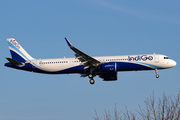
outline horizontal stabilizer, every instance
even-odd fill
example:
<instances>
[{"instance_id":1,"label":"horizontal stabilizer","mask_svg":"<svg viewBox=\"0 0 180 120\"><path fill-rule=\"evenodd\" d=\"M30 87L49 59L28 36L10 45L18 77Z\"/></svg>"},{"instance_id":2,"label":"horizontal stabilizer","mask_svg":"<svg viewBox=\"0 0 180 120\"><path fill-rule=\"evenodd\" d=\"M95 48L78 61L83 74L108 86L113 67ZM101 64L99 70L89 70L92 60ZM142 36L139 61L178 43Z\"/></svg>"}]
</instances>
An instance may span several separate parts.
<instances>
[{"instance_id":1,"label":"horizontal stabilizer","mask_svg":"<svg viewBox=\"0 0 180 120\"><path fill-rule=\"evenodd\" d=\"M15 60L11 58L6 58L11 64L16 65L24 65L24 64Z\"/></svg>"}]
</instances>

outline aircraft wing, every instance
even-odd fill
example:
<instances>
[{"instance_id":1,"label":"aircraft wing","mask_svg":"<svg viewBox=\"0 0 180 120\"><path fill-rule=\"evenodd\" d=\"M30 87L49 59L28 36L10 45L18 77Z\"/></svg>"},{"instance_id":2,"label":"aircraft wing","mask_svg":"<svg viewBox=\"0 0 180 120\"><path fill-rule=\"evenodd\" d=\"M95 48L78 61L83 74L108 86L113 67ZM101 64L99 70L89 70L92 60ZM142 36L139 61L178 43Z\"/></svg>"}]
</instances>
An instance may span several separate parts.
<instances>
[{"instance_id":1,"label":"aircraft wing","mask_svg":"<svg viewBox=\"0 0 180 120\"><path fill-rule=\"evenodd\" d=\"M82 64L86 67L83 69L87 69L91 67L100 67L98 66L102 63L101 62L94 58L88 55L76 48L71 44L67 38L65 38L66 41L68 45L76 54L75 55L77 59L81 61L81 65Z\"/></svg>"}]
</instances>

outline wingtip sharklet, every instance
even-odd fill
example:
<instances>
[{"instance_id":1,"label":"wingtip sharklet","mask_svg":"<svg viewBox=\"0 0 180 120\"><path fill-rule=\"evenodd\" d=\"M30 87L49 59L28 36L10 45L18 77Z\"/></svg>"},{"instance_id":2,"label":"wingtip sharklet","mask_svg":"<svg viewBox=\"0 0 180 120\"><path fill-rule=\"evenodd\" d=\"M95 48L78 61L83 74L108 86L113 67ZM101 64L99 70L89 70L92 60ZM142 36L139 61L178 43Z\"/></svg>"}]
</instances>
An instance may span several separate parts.
<instances>
[{"instance_id":1,"label":"wingtip sharklet","mask_svg":"<svg viewBox=\"0 0 180 120\"><path fill-rule=\"evenodd\" d=\"M73 46L66 37L65 39L69 47L72 47Z\"/></svg>"}]
</instances>

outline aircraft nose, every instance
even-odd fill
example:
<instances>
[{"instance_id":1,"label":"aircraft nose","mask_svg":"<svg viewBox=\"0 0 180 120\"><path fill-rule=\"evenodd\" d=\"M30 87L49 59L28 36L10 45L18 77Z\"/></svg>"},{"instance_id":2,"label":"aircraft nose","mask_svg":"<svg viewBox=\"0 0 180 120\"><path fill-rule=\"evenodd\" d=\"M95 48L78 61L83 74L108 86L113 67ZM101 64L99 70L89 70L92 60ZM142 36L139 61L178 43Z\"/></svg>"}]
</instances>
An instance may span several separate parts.
<instances>
[{"instance_id":1,"label":"aircraft nose","mask_svg":"<svg viewBox=\"0 0 180 120\"><path fill-rule=\"evenodd\" d=\"M169 62L168 60L165 66L168 68L170 68L176 66L177 63L173 60L169 59Z\"/></svg>"},{"instance_id":2,"label":"aircraft nose","mask_svg":"<svg viewBox=\"0 0 180 120\"><path fill-rule=\"evenodd\" d=\"M172 67L176 66L177 64L173 59L171 62Z\"/></svg>"}]
</instances>

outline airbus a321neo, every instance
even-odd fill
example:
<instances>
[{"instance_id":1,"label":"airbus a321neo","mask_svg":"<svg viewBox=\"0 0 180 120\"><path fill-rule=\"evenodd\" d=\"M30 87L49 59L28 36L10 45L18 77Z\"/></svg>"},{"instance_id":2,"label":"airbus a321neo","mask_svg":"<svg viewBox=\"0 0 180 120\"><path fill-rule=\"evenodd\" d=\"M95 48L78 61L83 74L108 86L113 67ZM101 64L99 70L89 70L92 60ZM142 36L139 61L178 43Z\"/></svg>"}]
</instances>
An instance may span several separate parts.
<instances>
[{"instance_id":1,"label":"airbus a321neo","mask_svg":"<svg viewBox=\"0 0 180 120\"><path fill-rule=\"evenodd\" d=\"M81 51L75 47L69 42L67 38L65 38L66 41L68 45L75 53L75 58L68 58L46 59L36 59L30 56L21 46L14 38L8 38L7 40L12 58L6 58L9 62L4 64L6 65L5 66L13 68L22 70L48 74L67 74L76 73L81 74L81 77L89 77L90 80L90 84L94 84L95 82L93 78L97 75L105 81L113 81L117 80L117 72L120 71L128 71L149 70L155 70L156 76L156 78L159 78L158 71L158 69L165 69L170 68L176 66L176 62L168 57L169 56L158 54L150 54L134 55L112 56L108 56L92 57Z\"/></svg>"}]
</instances>

